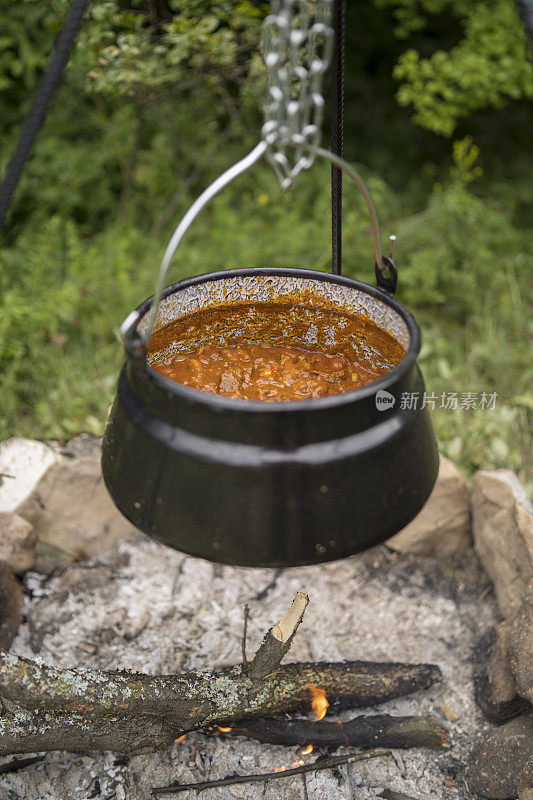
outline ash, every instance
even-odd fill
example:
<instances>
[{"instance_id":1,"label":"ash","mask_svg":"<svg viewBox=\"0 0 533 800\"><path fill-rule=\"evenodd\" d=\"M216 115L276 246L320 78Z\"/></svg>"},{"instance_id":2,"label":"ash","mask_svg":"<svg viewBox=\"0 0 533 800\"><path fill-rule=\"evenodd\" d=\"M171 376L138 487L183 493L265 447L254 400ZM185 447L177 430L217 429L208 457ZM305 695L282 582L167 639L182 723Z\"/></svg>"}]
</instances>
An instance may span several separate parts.
<instances>
[{"instance_id":1,"label":"ash","mask_svg":"<svg viewBox=\"0 0 533 800\"><path fill-rule=\"evenodd\" d=\"M366 713L432 714L449 728L453 748L443 753L426 750L397 751L393 756L306 775L276 780L268 784L251 784L177 795L185 800L230 798L278 800L371 800L386 788L423 800L471 797L462 779L463 767L477 735L490 727L474 703L472 678L476 641L497 619L496 606L487 581L472 551L459 559L396 554L383 546L354 558L322 566L275 571L223 567L179 554L136 533L99 558L75 564L49 580L28 572L26 617L10 650L22 656L65 667L132 670L155 674L190 669L217 668L240 661L243 609L249 603L248 653L254 653L265 631L282 616L297 590L309 592L310 604L286 661L333 661L355 659L438 663L443 673L443 682L429 690L376 707ZM258 773L290 765L301 757L296 748L267 745L240 738L233 740L196 732L162 752L134 757L95 753L93 757L64 753L49 753L41 763L0 778L0 800L147 800L151 786L213 779L233 774ZM360 712L353 709L338 716L346 720ZM304 759L311 762L321 752L316 750Z\"/></svg>"}]
</instances>

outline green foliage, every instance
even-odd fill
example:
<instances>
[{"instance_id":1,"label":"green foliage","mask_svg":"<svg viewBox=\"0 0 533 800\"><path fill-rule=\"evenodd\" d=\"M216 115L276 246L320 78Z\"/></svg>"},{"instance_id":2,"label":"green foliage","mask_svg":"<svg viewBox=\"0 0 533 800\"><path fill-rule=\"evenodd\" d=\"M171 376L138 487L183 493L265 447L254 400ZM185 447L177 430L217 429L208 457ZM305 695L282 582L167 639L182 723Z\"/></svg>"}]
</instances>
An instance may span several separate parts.
<instances>
[{"instance_id":1,"label":"green foliage","mask_svg":"<svg viewBox=\"0 0 533 800\"><path fill-rule=\"evenodd\" d=\"M432 15L452 13L461 24L464 34L458 43L448 51L438 49L426 58L415 48L409 48L400 57L393 74L401 84L397 97L400 104L414 107L414 121L427 129L451 137L459 119L469 116L475 111L488 107L501 108L511 99L533 97L533 66L526 34L513 0L417 0L374 0L379 5L393 7L398 24L397 35L403 38L423 29Z\"/></svg>"},{"instance_id":2,"label":"green foliage","mask_svg":"<svg viewBox=\"0 0 533 800\"><path fill-rule=\"evenodd\" d=\"M93 6L78 49L85 57L89 91L114 97L124 95L140 98L143 102L155 92L167 90L176 95L199 87L212 90L211 103L220 97L221 84L228 80L234 88L240 86L250 67L249 58L256 55L262 13L247 0L236 3L226 0L174 0L160 5L136 1L125 11L117 0L106 0Z\"/></svg>"},{"instance_id":3,"label":"green foliage","mask_svg":"<svg viewBox=\"0 0 533 800\"><path fill-rule=\"evenodd\" d=\"M240 153L246 147L250 114L255 130L258 86L262 79L258 46L263 8L244 0L236 5L228 0L175 0L158 3L135 1L126 5L114 0L90 3L82 31L32 158L28 163L10 220L14 236L35 209L72 218L90 235L121 217L128 202L140 225L146 224L147 210L154 212L154 201L173 214L199 180L207 181L221 162L219 152L224 142L230 161L233 147ZM7 35L0 40L0 85L9 88L0 94L0 167L6 164L15 144L18 127L35 85L38 70L44 66L68 3L64 0L44 3L28 0L9 8ZM18 67L25 54L28 63Z\"/></svg>"},{"instance_id":4,"label":"green foliage","mask_svg":"<svg viewBox=\"0 0 533 800\"><path fill-rule=\"evenodd\" d=\"M480 173L476 164L477 149L468 139L454 143L454 162L449 181L436 187L425 211L397 222L404 263L401 275L400 298L415 311L423 332L423 346L420 359L428 389L440 398L443 392L498 393L496 409L449 410L437 408L433 415L442 451L469 471L482 468L507 466L517 471L533 492L530 474L532 464L530 416L533 409L533 367L530 355L533 324L529 310L533 303L533 251L530 231L515 227L505 209L494 202L482 201L468 188Z\"/></svg>"},{"instance_id":5,"label":"green foliage","mask_svg":"<svg viewBox=\"0 0 533 800\"><path fill-rule=\"evenodd\" d=\"M20 119L21 103L26 107L29 93L34 87L38 77L46 62L58 28L59 14L54 12L51 3L45 3L40 0L22 0L14 4L9 0L0 0L0 17L2 24L0 31L0 118L3 129Z\"/></svg>"},{"instance_id":6,"label":"green foliage","mask_svg":"<svg viewBox=\"0 0 533 800\"><path fill-rule=\"evenodd\" d=\"M164 225L183 205L189 192L197 192L226 164L245 151L259 132L263 72L259 46L261 20L268 8L267 2L222 0L100 0L89 5L82 31L61 87L25 172L10 218L9 236L15 237L36 209L73 219L88 236L122 219L126 211L143 228L149 220L158 220L156 227ZM469 3L464 0L367 0L363 11L348 8L347 153L387 172L401 185L417 170L416 190L424 192L438 176L434 162L441 160L445 170L447 155L431 137L424 138L394 104L390 73L395 63L415 58L412 77L405 78L399 92L411 93L415 109L423 107L446 125L475 108L500 104L505 96L528 95L532 65L526 54L525 35L510 0L487 0ZM69 4L67 0L22 0L18 3L0 0L4 23L0 43L0 169L7 163L38 77ZM439 19L443 31L433 40L459 43L428 56L428 28ZM385 14L396 13L399 35L409 35L409 48L395 40ZM483 99L474 85L480 81L497 94ZM500 123L500 143L506 134L516 136L510 121ZM479 60L463 77L459 76L467 57ZM480 28L487 31L488 40L471 37ZM439 73L425 64L434 57L439 61ZM440 121L430 129L443 131ZM429 185L421 189L424 172ZM442 96L434 89L442 84ZM528 130L525 119L519 129Z\"/></svg>"},{"instance_id":7,"label":"green foliage","mask_svg":"<svg viewBox=\"0 0 533 800\"><path fill-rule=\"evenodd\" d=\"M0 373L2 377L2 418L0 422L0 439L9 434L14 428L21 434L31 432L42 435L60 437L72 435L79 430L100 430L106 401L112 391L118 359L118 346L113 333L113 323L120 322L121 308L136 301L137 270L142 274L142 255L146 242L131 228L124 237L116 229L92 244L82 241L74 225L55 216L29 229L20 237L17 249L3 248L0 255L6 286L2 287L0 307Z\"/></svg>"},{"instance_id":8,"label":"green foliage","mask_svg":"<svg viewBox=\"0 0 533 800\"><path fill-rule=\"evenodd\" d=\"M454 143L454 165L450 172L450 179L443 185L437 185L425 211L400 222L398 228L400 239L409 250L409 267L403 280L406 293L412 303L425 307L445 308L447 314L463 324L476 307L478 293L498 284L494 274L497 270L495 265L502 264L509 253L516 253L519 259L527 258L525 252L529 245L529 234L516 232L510 225L508 217L497 204L479 199L467 187L479 175L480 170L476 163L478 152L469 139Z\"/></svg>"},{"instance_id":9,"label":"green foliage","mask_svg":"<svg viewBox=\"0 0 533 800\"><path fill-rule=\"evenodd\" d=\"M454 165L450 171L451 177L461 185L466 186L482 175L482 168L476 163L480 153L479 149L473 142L472 137L468 136L461 140L453 142L452 149Z\"/></svg>"}]
</instances>

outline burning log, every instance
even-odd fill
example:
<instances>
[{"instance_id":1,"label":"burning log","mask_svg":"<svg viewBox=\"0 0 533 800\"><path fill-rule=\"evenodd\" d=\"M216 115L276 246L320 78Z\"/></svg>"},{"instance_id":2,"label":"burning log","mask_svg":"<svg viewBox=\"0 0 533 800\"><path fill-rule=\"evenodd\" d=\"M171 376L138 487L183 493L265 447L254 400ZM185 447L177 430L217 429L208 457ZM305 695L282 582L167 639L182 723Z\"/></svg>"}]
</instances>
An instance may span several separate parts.
<instances>
[{"instance_id":1,"label":"burning log","mask_svg":"<svg viewBox=\"0 0 533 800\"><path fill-rule=\"evenodd\" d=\"M161 750L183 733L196 729L243 719L263 717L290 711L309 711L312 687L320 687L332 703L361 707L374 705L430 686L442 678L437 666L365 662L280 664L301 621L308 598L300 593L281 622L269 631L252 661L217 672L190 671L175 675L153 676L123 672L79 671L50 667L0 651L0 755L57 750L82 752L104 750L133 754Z\"/></svg>"},{"instance_id":2,"label":"burning log","mask_svg":"<svg viewBox=\"0 0 533 800\"><path fill-rule=\"evenodd\" d=\"M243 720L233 724L231 728L216 728L226 736L243 736L266 743L291 746L306 745L310 747L336 748L342 746L354 746L364 748L374 747L378 742L380 746L399 749L416 748L446 749L450 747L445 729L434 718L421 716L396 717L385 715L377 716L358 716L346 722L315 722L302 719L289 720L279 719Z\"/></svg>"}]
</instances>

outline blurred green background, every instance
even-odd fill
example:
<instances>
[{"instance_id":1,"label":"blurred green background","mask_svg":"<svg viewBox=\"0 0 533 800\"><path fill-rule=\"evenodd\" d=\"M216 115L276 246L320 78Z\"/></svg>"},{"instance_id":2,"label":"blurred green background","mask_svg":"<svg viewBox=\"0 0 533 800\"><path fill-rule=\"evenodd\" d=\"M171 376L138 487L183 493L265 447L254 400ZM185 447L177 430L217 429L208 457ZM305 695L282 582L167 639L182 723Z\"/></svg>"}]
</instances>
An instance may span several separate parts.
<instances>
[{"instance_id":1,"label":"blurred green background","mask_svg":"<svg viewBox=\"0 0 533 800\"><path fill-rule=\"evenodd\" d=\"M157 266L171 231L194 197L220 172L248 150L259 137L264 74L259 48L261 21L268 9L266 3L201 0L93 0L75 49L12 206L0 250L0 438L16 435L65 439L85 429L101 435L123 355L114 331L128 312L153 291ZM496 409L449 410L438 408L432 413L442 450L468 473L478 468L509 467L531 482L531 444L527 424L532 412L533 166L531 158L533 74L530 46L513 0L348 0L345 154L367 179L380 217L384 249L388 233L398 234L399 299L415 313L423 332L422 366L429 392L498 392ZM283 195L267 164L256 167L218 197L191 229L172 268L170 280L229 266L288 265L330 269L329 168L320 164L298 178L294 191ZM0 0L0 170L5 168L69 3L64 0ZM345 185L344 273L374 283L371 233L364 203L354 187Z\"/></svg>"}]
</instances>

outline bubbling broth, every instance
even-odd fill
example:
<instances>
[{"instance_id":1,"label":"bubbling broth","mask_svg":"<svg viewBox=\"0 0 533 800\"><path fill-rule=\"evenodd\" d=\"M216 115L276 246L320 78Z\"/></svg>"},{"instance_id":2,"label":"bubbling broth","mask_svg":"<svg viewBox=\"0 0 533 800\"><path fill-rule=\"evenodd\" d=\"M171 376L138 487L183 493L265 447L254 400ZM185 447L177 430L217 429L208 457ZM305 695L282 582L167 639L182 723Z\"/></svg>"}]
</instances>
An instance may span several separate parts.
<instances>
[{"instance_id":1,"label":"bubbling broth","mask_svg":"<svg viewBox=\"0 0 533 800\"><path fill-rule=\"evenodd\" d=\"M314 398L346 392L370 383L391 370L405 355L405 349L389 334L367 318L332 310L284 303L243 303L199 310L162 327L151 336L148 349L148 360L151 367L171 379L195 389L233 398L266 401L287 401Z\"/></svg>"}]
</instances>

